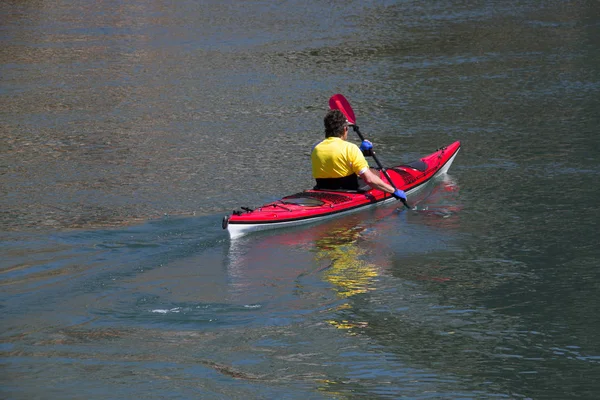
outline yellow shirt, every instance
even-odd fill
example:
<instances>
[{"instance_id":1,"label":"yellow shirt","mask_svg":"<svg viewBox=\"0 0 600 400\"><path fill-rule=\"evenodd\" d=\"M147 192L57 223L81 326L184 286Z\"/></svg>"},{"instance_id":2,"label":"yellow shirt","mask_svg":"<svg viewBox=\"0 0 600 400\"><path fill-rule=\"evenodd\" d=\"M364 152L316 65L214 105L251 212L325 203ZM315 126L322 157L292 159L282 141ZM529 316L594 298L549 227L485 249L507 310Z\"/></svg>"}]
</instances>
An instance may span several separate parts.
<instances>
[{"instance_id":1,"label":"yellow shirt","mask_svg":"<svg viewBox=\"0 0 600 400\"><path fill-rule=\"evenodd\" d=\"M360 175L366 171L369 167L368 163L359 148L355 144L347 142L338 137L329 137L316 145L313 150L311 155L313 178L339 178L348 176L353 174Z\"/></svg>"}]
</instances>

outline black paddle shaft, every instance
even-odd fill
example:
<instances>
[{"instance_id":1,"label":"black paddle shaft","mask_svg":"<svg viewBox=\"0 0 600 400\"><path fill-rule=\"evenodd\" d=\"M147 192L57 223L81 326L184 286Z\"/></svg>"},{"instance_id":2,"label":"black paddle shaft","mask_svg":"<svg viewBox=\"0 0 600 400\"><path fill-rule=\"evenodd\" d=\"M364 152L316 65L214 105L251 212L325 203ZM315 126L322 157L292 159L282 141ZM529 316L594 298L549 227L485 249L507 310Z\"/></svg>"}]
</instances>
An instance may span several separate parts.
<instances>
[{"instance_id":1,"label":"black paddle shaft","mask_svg":"<svg viewBox=\"0 0 600 400\"><path fill-rule=\"evenodd\" d=\"M372 151L372 156L378 166L381 170L391 186L396 190L397 190L397 188L394 183L391 179L386 170L382 165L374 151ZM357 134L361 141L361 142L365 140L357 125L352 125L353 129ZM402 199L400 199L403 203L406 208L410 209L411 207L408 205L406 200Z\"/></svg>"}]
</instances>

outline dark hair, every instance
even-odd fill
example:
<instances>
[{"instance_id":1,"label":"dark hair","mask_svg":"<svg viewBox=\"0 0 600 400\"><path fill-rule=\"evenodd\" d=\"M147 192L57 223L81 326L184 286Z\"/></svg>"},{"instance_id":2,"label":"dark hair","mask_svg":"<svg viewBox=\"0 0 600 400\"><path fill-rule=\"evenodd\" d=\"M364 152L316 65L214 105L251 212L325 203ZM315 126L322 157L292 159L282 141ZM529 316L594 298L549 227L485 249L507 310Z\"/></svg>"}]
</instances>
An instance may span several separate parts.
<instances>
[{"instance_id":1,"label":"dark hair","mask_svg":"<svg viewBox=\"0 0 600 400\"><path fill-rule=\"evenodd\" d=\"M348 123L345 116L341 111L337 110L331 110L324 116L325 136L328 137L342 137L344 133L344 128Z\"/></svg>"}]
</instances>

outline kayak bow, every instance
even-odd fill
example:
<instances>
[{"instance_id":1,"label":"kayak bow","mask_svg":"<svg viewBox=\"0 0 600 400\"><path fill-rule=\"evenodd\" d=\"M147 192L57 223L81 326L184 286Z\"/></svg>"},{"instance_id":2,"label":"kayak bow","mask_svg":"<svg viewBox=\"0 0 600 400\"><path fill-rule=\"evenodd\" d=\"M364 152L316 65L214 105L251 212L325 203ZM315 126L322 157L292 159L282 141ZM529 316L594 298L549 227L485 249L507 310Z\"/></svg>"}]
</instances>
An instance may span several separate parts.
<instances>
[{"instance_id":1,"label":"kayak bow","mask_svg":"<svg viewBox=\"0 0 600 400\"><path fill-rule=\"evenodd\" d=\"M311 223L347 214L368 208L396 201L396 199L389 194L367 186L356 191L344 190L323 190L311 189L284 197L277 201L265 204L255 209L244 207L223 218L223 228L228 230L231 238L236 238L251 232ZM441 148L431 154L413 162L386 169L391 183L381 169L376 169L382 179L402 190L408 195L413 194L428 182L448 171L462 144L457 141L449 145Z\"/></svg>"}]
</instances>

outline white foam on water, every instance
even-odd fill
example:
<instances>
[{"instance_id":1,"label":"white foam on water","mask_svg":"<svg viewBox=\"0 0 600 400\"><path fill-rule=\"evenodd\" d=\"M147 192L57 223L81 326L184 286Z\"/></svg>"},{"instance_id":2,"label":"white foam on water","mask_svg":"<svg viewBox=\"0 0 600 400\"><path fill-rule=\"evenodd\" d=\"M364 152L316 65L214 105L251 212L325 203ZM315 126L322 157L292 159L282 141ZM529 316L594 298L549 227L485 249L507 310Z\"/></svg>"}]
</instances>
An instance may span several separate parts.
<instances>
[{"instance_id":1,"label":"white foam on water","mask_svg":"<svg viewBox=\"0 0 600 400\"><path fill-rule=\"evenodd\" d=\"M176 307L168 310L166 309L159 309L151 310L152 313L158 313L162 314L173 313L179 313L181 309L180 307Z\"/></svg>"}]
</instances>

